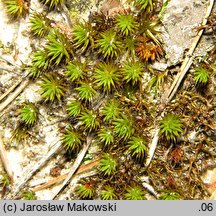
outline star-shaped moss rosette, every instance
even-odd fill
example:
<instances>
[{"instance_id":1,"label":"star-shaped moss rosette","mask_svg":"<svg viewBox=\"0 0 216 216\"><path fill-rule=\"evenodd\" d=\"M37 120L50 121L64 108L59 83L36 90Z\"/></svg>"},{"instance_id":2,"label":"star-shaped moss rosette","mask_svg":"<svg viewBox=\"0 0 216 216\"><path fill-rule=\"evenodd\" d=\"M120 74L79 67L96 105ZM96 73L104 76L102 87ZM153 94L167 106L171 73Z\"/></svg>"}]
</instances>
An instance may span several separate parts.
<instances>
[{"instance_id":1,"label":"star-shaped moss rosette","mask_svg":"<svg viewBox=\"0 0 216 216\"><path fill-rule=\"evenodd\" d=\"M122 139L128 139L135 131L134 126L133 128L134 124L132 120L128 117L126 115L122 115L122 117L115 120L114 123L114 130L118 137L120 137Z\"/></svg>"},{"instance_id":2,"label":"star-shaped moss rosette","mask_svg":"<svg viewBox=\"0 0 216 216\"><path fill-rule=\"evenodd\" d=\"M98 87L104 91L109 92L115 89L118 85L120 81L121 75L118 67L115 65L111 63L100 63L96 66L94 75L95 81Z\"/></svg>"},{"instance_id":3,"label":"star-shaped moss rosette","mask_svg":"<svg viewBox=\"0 0 216 216\"><path fill-rule=\"evenodd\" d=\"M130 187L126 188L126 193L124 194L124 198L127 200L146 200L143 188L139 187L141 186L134 185L132 186L128 186Z\"/></svg>"},{"instance_id":4,"label":"star-shaped moss rosette","mask_svg":"<svg viewBox=\"0 0 216 216\"><path fill-rule=\"evenodd\" d=\"M208 82L210 74L209 70L206 69L202 67L197 67L194 73L194 79L197 84L206 84Z\"/></svg>"},{"instance_id":5,"label":"star-shaped moss rosette","mask_svg":"<svg viewBox=\"0 0 216 216\"><path fill-rule=\"evenodd\" d=\"M67 71L66 69L66 74L70 81L74 82L76 81L80 82L79 81L83 80L84 76L85 78L87 67L86 69L86 65L85 63L81 63L80 61L73 60L71 63L70 61L66 67Z\"/></svg>"},{"instance_id":6,"label":"star-shaped moss rosette","mask_svg":"<svg viewBox=\"0 0 216 216\"><path fill-rule=\"evenodd\" d=\"M105 154L104 154L100 160L99 165L99 169L102 173L103 175L108 176L109 176L115 173L117 169L117 165L118 165L116 160L111 154L107 153Z\"/></svg>"},{"instance_id":7,"label":"star-shaped moss rosette","mask_svg":"<svg viewBox=\"0 0 216 216\"><path fill-rule=\"evenodd\" d=\"M54 102L55 100L60 101L65 94L66 92L66 88L65 84L61 78L54 74L45 74L42 78L42 80L40 84L40 90L42 98L46 101Z\"/></svg>"},{"instance_id":8,"label":"star-shaped moss rosette","mask_svg":"<svg viewBox=\"0 0 216 216\"><path fill-rule=\"evenodd\" d=\"M110 144L114 142L114 137L113 130L111 128L107 127L104 127L100 129L98 133L98 137L99 141L103 143L105 146L109 146Z\"/></svg>"},{"instance_id":9,"label":"star-shaped moss rosette","mask_svg":"<svg viewBox=\"0 0 216 216\"><path fill-rule=\"evenodd\" d=\"M104 117L103 119L108 122L112 122L115 119L120 118L120 114L122 110L121 111L120 104L116 101L118 100L113 99L111 100L110 100L106 103L101 112Z\"/></svg>"},{"instance_id":10,"label":"star-shaped moss rosette","mask_svg":"<svg viewBox=\"0 0 216 216\"><path fill-rule=\"evenodd\" d=\"M82 138L78 131L76 131L72 126L68 126L70 127L66 128L62 137L62 142L64 146L66 149L67 150L78 151L80 148L82 144Z\"/></svg>"},{"instance_id":11,"label":"star-shaped moss rosette","mask_svg":"<svg viewBox=\"0 0 216 216\"><path fill-rule=\"evenodd\" d=\"M32 64L30 70L30 76L33 78L37 78L48 68L49 64L48 57L46 51L43 49L37 49L32 55Z\"/></svg>"},{"instance_id":12,"label":"star-shaped moss rosette","mask_svg":"<svg viewBox=\"0 0 216 216\"><path fill-rule=\"evenodd\" d=\"M105 185L101 191L101 199L104 200L117 200L118 198L118 197L114 190L110 185L106 185L106 187Z\"/></svg>"},{"instance_id":13,"label":"star-shaped moss rosette","mask_svg":"<svg viewBox=\"0 0 216 216\"><path fill-rule=\"evenodd\" d=\"M133 34L136 29L138 24L135 20L134 16L130 14L120 14L116 19L116 25L119 30L120 31L122 35L127 36Z\"/></svg>"},{"instance_id":14,"label":"star-shaped moss rosette","mask_svg":"<svg viewBox=\"0 0 216 216\"><path fill-rule=\"evenodd\" d=\"M92 199L95 193L95 189L93 183L86 181L81 181L81 185L76 188L76 192L82 200L83 199Z\"/></svg>"},{"instance_id":15,"label":"star-shaped moss rosette","mask_svg":"<svg viewBox=\"0 0 216 216\"><path fill-rule=\"evenodd\" d=\"M94 40L95 36L94 33L93 28L90 23L84 21L75 25L74 29L73 27L73 31L72 35L75 42L75 46L77 49L81 49L81 51L82 53L86 51L88 47L94 48Z\"/></svg>"},{"instance_id":16,"label":"star-shaped moss rosette","mask_svg":"<svg viewBox=\"0 0 216 216\"><path fill-rule=\"evenodd\" d=\"M46 37L47 41L46 46L45 44L45 49L49 58L51 63L57 66L64 60L68 61L73 54L73 50L69 40L68 39L64 34L60 33L60 31L56 28L54 28L54 30L50 32L48 36Z\"/></svg>"},{"instance_id":17,"label":"star-shaped moss rosette","mask_svg":"<svg viewBox=\"0 0 216 216\"><path fill-rule=\"evenodd\" d=\"M147 144L146 140L145 140L142 138L137 136L133 136L129 141L127 145L128 149L127 151L134 157L138 159L138 160L140 159L144 159L145 154L147 150Z\"/></svg>"},{"instance_id":18,"label":"star-shaped moss rosette","mask_svg":"<svg viewBox=\"0 0 216 216\"><path fill-rule=\"evenodd\" d=\"M37 107L32 103L26 103L22 106L23 107L19 109L19 115L20 121L26 125L27 126L33 126L31 125L35 124L38 119L39 112Z\"/></svg>"},{"instance_id":19,"label":"star-shaped moss rosette","mask_svg":"<svg viewBox=\"0 0 216 216\"><path fill-rule=\"evenodd\" d=\"M30 29L33 34L33 35L37 36L41 38L47 35L49 32L51 28L50 26L51 22L51 20L46 17L47 16L41 13L36 12L32 14L30 18Z\"/></svg>"},{"instance_id":20,"label":"star-shaped moss rosette","mask_svg":"<svg viewBox=\"0 0 216 216\"><path fill-rule=\"evenodd\" d=\"M117 34L114 30L110 29L104 32L100 33L99 39L96 42L96 46L98 50L98 54L100 54L105 58L114 58L118 57L123 47L123 45L122 41L118 38Z\"/></svg>"},{"instance_id":21,"label":"star-shaped moss rosette","mask_svg":"<svg viewBox=\"0 0 216 216\"><path fill-rule=\"evenodd\" d=\"M76 117L80 114L83 108L81 101L75 100L70 100L68 104L67 105L67 111L69 115L69 116Z\"/></svg>"},{"instance_id":22,"label":"star-shaped moss rosette","mask_svg":"<svg viewBox=\"0 0 216 216\"><path fill-rule=\"evenodd\" d=\"M4 3L6 7L6 11L11 17L16 19L19 18L26 16L27 12L28 14L29 7L24 0L3 0Z\"/></svg>"},{"instance_id":23,"label":"star-shaped moss rosette","mask_svg":"<svg viewBox=\"0 0 216 216\"><path fill-rule=\"evenodd\" d=\"M144 67L140 62L136 61L137 62L133 61L128 61L124 63L122 68L122 72L124 77L124 79L128 84L128 82L132 82L133 85L137 83L138 82L140 82L143 75L143 69Z\"/></svg>"},{"instance_id":24,"label":"star-shaped moss rosette","mask_svg":"<svg viewBox=\"0 0 216 216\"><path fill-rule=\"evenodd\" d=\"M180 200L181 199L181 195L177 192L173 191L169 190L171 191L164 192L159 196L159 200Z\"/></svg>"},{"instance_id":25,"label":"star-shaped moss rosette","mask_svg":"<svg viewBox=\"0 0 216 216\"><path fill-rule=\"evenodd\" d=\"M80 115L79 119L81 122L83 126L84 124L85 129L86 129L90 132L94 130L100 126L100 121L99 121L97 113L94 112L89 110L87 110L83 111Z\"/></svg>"},{"instance_id":26,"label":"star-shaped moss rosette","mask_svg":"<svg viewBox=\"0 0 216 216\"><path fill-rule=\"evenodd\" d=\"M93 98L94 100L97 94L97 91L93 88L93 84L89 82L90 83L81 82L79 87L76 88L77 92L78 90L78 95L81 100L87 101L89 102L93 100Z\"/></svg>"},{"instance_id":27,"label":"star-shaped moss rosette","mask_svg":"<svg viewBox=\"0 0 216 216\"><path fill-rule=\"evenodd\" d=\"M180 135L183 131L183 126L180 120L179 116L172 114L167 114L160 122L160 131L161 135L165 137L168 140L176 141L176 140Z\"/></svg>"}]
</instances>

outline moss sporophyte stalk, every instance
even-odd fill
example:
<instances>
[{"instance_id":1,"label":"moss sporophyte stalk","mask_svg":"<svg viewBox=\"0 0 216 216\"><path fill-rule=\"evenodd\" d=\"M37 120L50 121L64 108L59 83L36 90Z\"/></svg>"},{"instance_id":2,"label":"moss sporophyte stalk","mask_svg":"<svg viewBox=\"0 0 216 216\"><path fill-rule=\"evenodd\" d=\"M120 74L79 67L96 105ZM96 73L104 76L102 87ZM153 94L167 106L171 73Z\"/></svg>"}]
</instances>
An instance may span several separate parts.
<instances>
[{"instance_id":1,"label":"moss sporophyte stalk","mask_svg":"<svg viewBox=\"0 0 216 216\"><path fill-rule=\"evenodd\" d=\"M69 18L73 21L72 27L61 21L65 28L59 28L60 24L49 15L56 12L60 13L65 5L69 13L72 7L68 1L58 0L43 0L39 3L44 7L41 13L30 11L23 1L13 0L4 0L6 11L13 18L20 19L30 12L29 25L31 37L39 43L31 55L31 64L24 67L30 71L30 80L38 85L41 98L39 102L35 103L27 101L21 104L18 110L18 126L15 130L14 137L19 142L24 137L39 133L39 129L44 116L53 117L49 112L57 115L60 112L64 114L63 127L59 127L60 139L65 153L64 157L74 160L85 145L89 137L93 137L91 146L95 151L90 150L84 161L91 155L99 161L96 170L96 175L81 179L74 190L67 188L70 192L70 199L97 199L110 200L114 199L145 200L147 192L142 183L141 176L147 175L152 185L160 196L153 198L166 200L191 198L195 190L202 198L203 187L195 188L181 183L186 175L176 178L183 166L182 161L189 161L188 154L181 154L181 158L173 163L173 153L182 152L189 143L181 137L189 130L193 130L186 119L190 118L192 123L198 128L207 124L203 119L202 112L194 114L194 107L206 107L205 100L196 99L193 103L189 102L184 92L179 93L182 99L179 103L178 99L165 107L162 117L158 105L161 95L173 79L173 75L167 71L157 71L152 68L152 63L162 57L164 53L157 28L160 24L157 18L159 10L156 0L127 0L127 7L119 3L121 10L111 15L100 12L91 12L87 20ZM206 65L197 66L193 75L194 84L208 84L211 80L211 73ZM149 149L155 125L159 125L159 143L150 167L144 166ZM35 199L35 194L30 190L24 190L22 199ZM197 170L187 175L191 182L197 182ZM2 184L8 184L6 177ZM194 152L194 148L188 152Z\"/></svg>"}]
</instances>

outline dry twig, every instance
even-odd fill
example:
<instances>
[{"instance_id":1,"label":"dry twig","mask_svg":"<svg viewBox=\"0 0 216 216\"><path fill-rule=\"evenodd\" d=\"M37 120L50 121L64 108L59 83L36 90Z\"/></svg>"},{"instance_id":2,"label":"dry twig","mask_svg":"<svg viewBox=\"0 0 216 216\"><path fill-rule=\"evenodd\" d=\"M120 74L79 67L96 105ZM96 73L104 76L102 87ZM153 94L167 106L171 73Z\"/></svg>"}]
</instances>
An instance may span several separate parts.
<instances>
[{"instance_id":1,"label":"dry twig","mask_svg":"<svg viewBox=\"0 0 216 216\"><path fill-rule=\"evenodd\" d=\"M32 189L33 192L36 192L50 187L57 183L59 183L67 178L67 177L69 173L66 173L66 174L59 176L39 186ZM99 159L98 159L94 160L94 161L84 165L80 166L80 168L78 168L78 169L75 173L75 175L77 175L84 172L91 170L93 168L98 165Z\"/></svg>"},{"instance_id":2,"label":"dry twig","mask_svg":"<svg viewBox=\"0 0 216 216\"><path fill-rule=\"evenodd\" d=\"M30 82L30 81L31 80L27 79L22 82L21 83L19 87L17 87L17 89L4 101L0 104L0 112L2 112L12 101L16 99L16 97L18 97L21 92L27 87ZM1 96L1 99L6 97L10 92L14 90L15 87L16 89L17 84L16 84L10 88L6 93ZM7 95L4 95L6 94L7 92Z\"/></svg>"},{"instance_id":3,"label":"dry twig","mask_svg":"<svg viewBox=\"0 0 216 216\"><path fill-rule=\"evenodd\" d=\"M159 139L159 128L156 128L154 135L154 136L150 145L149 151L148 152L148 156L146 162L145 166L146 164L146 168L150 163L151 162L154 155L155 150Z\"/></svg>"},{"instance_id":4,"label":"dry twig","mask_svg":"<svg viewBox=\"0 0 216 216\"><path fill-rule=\"evenodd\" d=\"M72 177L80 165L80 164L82 161L89 147L92 142L93 136L91 135L90 134L87 138L86 144L84 145L82 150L81 150L74 163L70 170L68 175L66 179L64 181L62 185L58 190L53 196L51 199L52 200L56 198L60 192L64 190L64 189L69 183Z\"/></svg>"},{"instance_id":5,"label":"dry twig","mask_svg":"<svg viewBox=\"0 0 216 216\"><path fill-rule=\"evenodd\" d=\"M20 85L20 83L25 79L23 78L21 79L9 88L5 93L0 96L0 101L1 101L9 95L16 87Z\"/></svg>"},{"instance_id":6,"label":"dry twig","mask_svg":"<svg viewBox=\"0 0 216 216\"><path fill-rule=\"evenodd\" d=\"M14 182L14 173L11 167L11 165L9 159L8 159L6 150L5 150L1 134L0 135L0 157L6 172L12 183Z\"/></svg>"}]
</instances>

